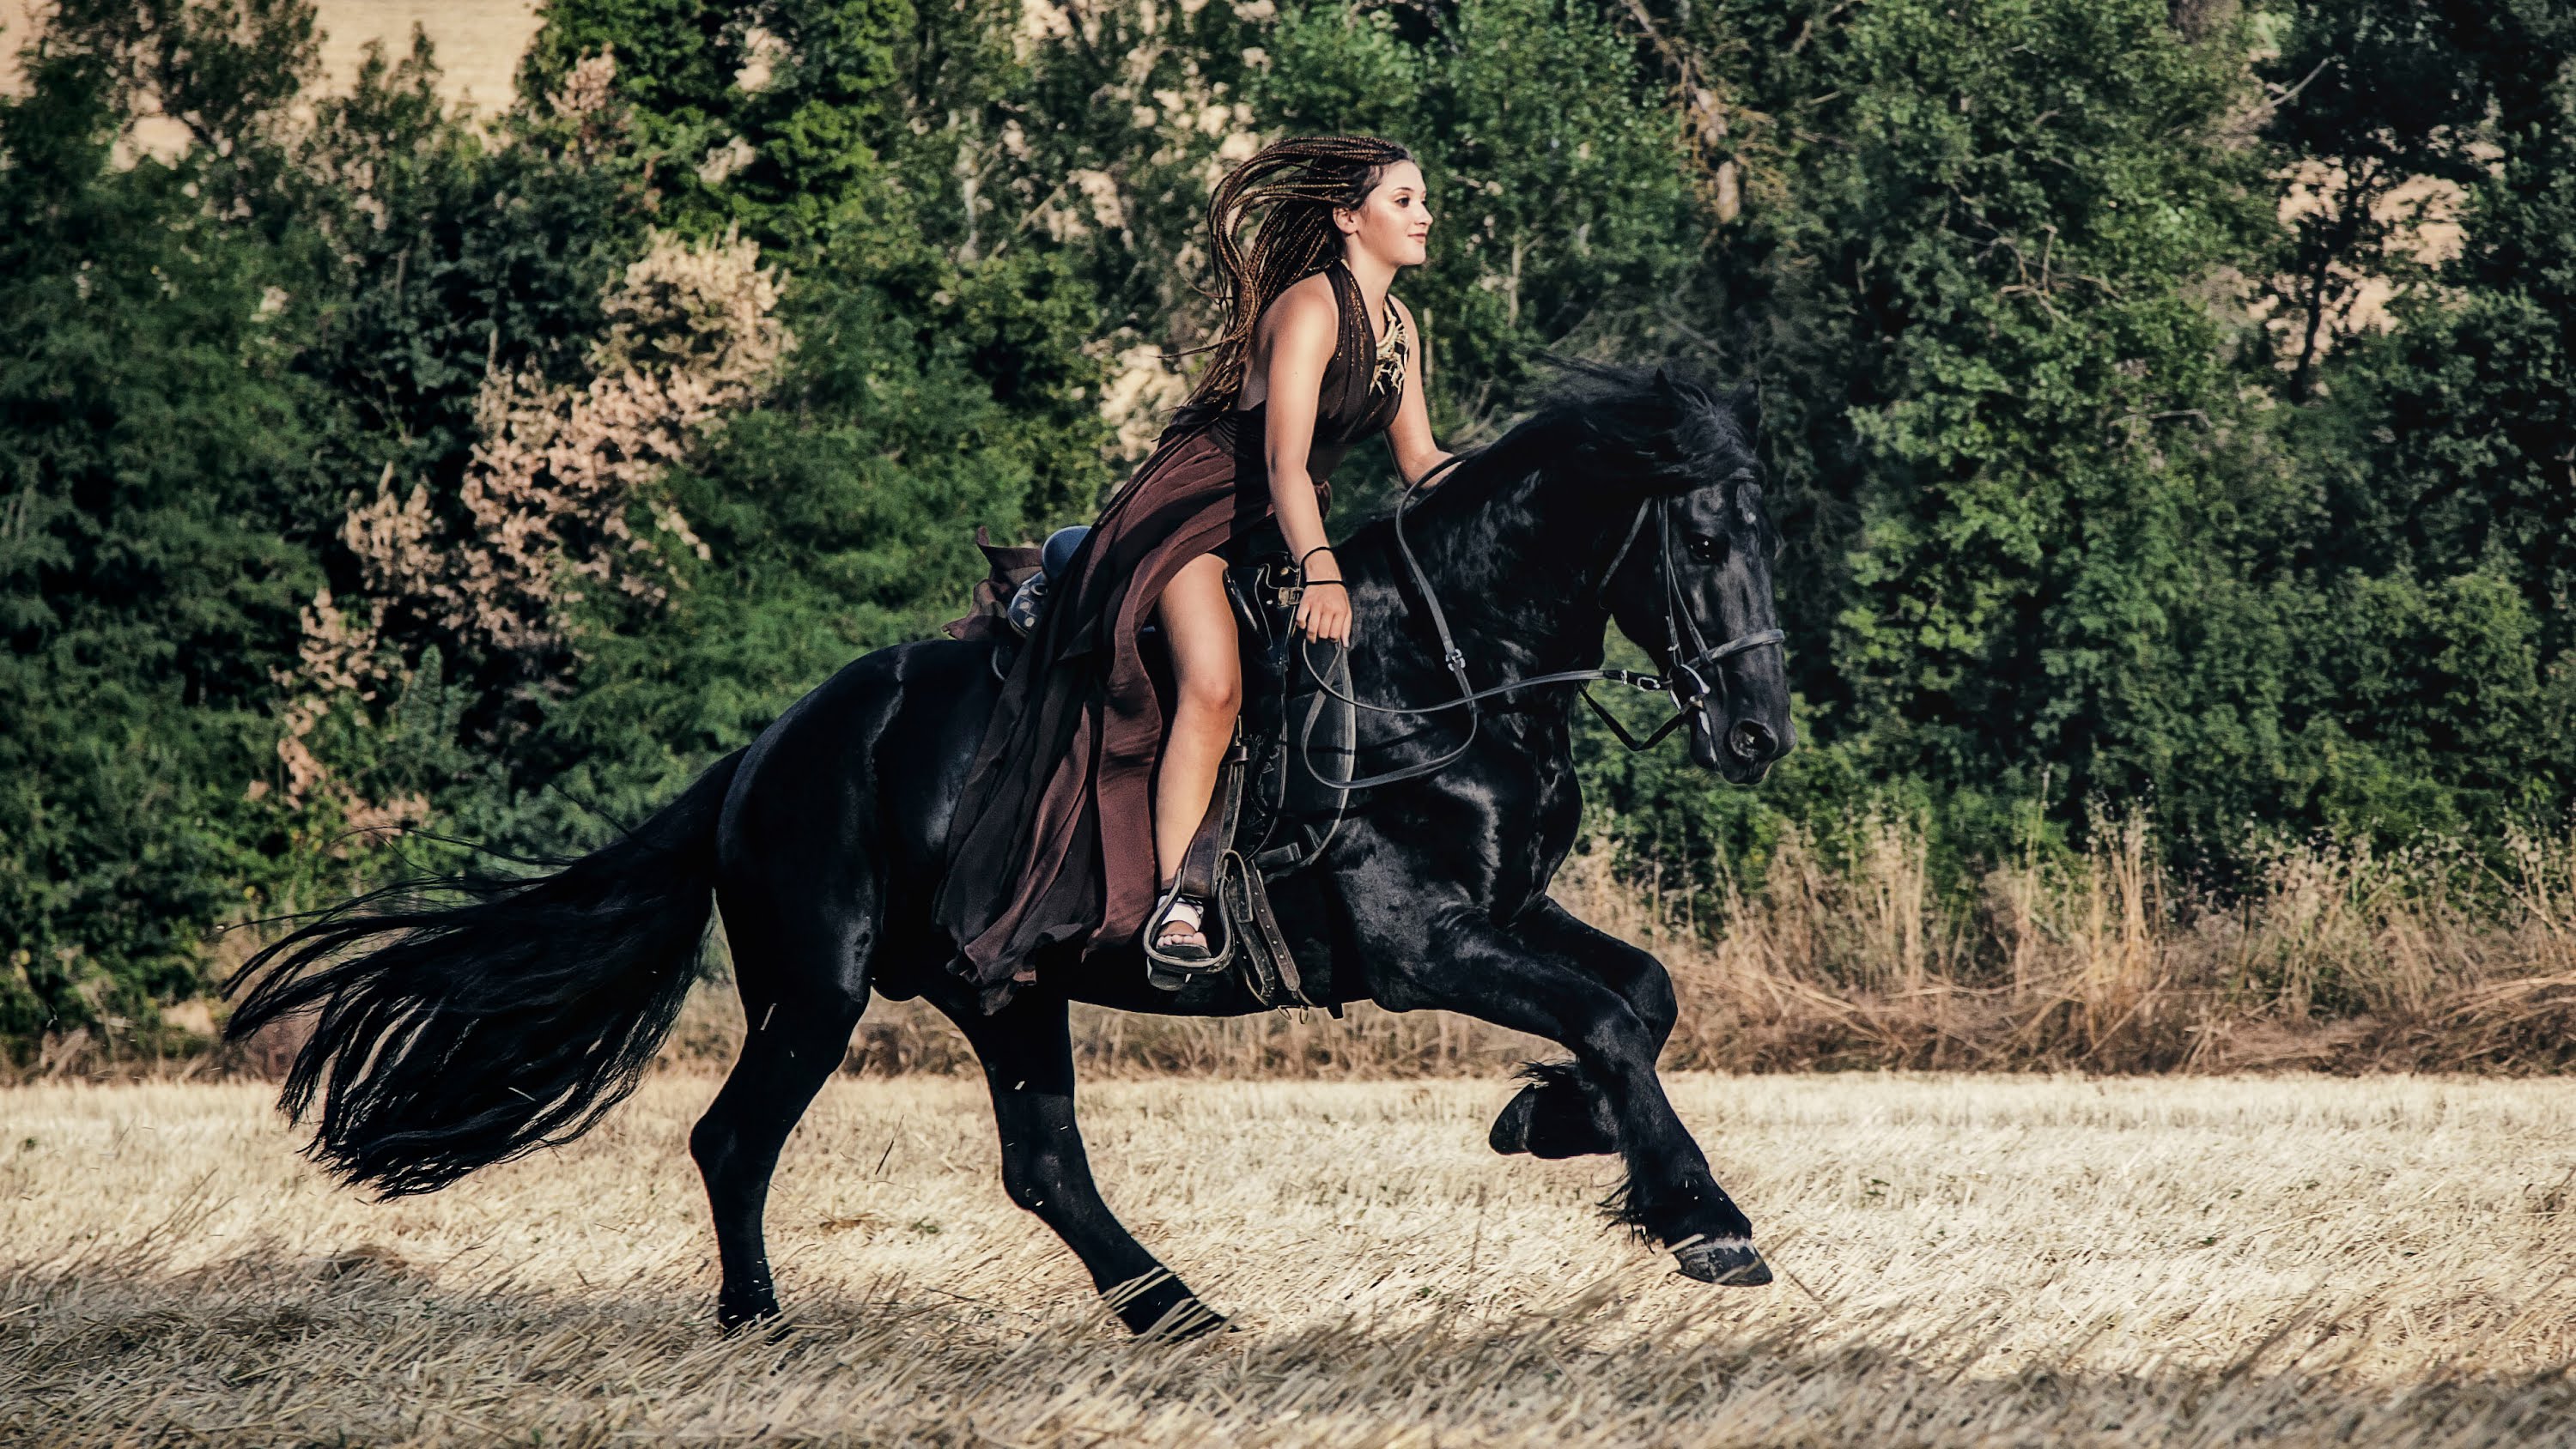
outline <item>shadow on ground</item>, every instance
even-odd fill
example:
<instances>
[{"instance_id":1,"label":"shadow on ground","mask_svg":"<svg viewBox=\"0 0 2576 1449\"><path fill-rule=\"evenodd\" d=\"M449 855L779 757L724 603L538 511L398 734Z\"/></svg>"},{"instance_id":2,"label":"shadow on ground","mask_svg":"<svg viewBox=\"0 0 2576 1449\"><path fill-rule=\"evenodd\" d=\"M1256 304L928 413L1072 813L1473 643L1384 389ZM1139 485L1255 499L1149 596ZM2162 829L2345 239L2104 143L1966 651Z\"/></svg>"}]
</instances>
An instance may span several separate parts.
<instances>
[{"instance_id":1,"label":"shadow on ground","mask_svg":"<svg viewBox=\"0 0 2576 1449\"><path fill-rule=\"evenodd\" d=\"M2333 1314L2294 1308L2265 1340L2195 1361L2117 1370L2087 1363L2085 1342L2008 1363L1973 1336L1887 1344L1823 1309L1747 1314L1743 1295L1675 1292L1643 1269L1581 1289L1548 1308L1499 1313L1430 1303L1405 1318L1238 1329L1192 1345L1135 1343L1084 1309L1030 1311L897 1280L814 1299L780 1334L719 1338L702 1294L632 1288L443 1290L435 1272L373 1247L315 1259L256 1248L207 1268L172 1274L107 1261L5 1271L0 1296L0 1437L12 1443L600 1442L635 1439L971 1443L1504 1444L2542 1444L2575 1442L2576 1390L2563 1371L2508 1379L2449 1363L2401 1383L2359 1371Z\"/></svg>"}]
</instances>

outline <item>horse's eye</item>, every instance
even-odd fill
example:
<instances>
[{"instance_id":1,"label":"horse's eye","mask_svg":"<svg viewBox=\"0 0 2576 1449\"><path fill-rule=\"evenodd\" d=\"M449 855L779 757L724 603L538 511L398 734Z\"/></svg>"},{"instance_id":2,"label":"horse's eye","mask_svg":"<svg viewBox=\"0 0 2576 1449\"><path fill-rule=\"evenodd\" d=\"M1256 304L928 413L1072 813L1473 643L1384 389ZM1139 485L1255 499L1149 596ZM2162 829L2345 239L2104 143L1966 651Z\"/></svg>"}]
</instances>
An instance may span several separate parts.
<instances>
[{"instance_id":1,"label":"horse's eye","mask_svg":"<svg viewBox=\"0 0 2576 1449\"><path fill-rule=\"evenodd\" d=\"M1708 536L1692 536L1686 542L1686 551L1695 559L1702 562L1716 562L1724 553L1724 540Z\"/></svg>"}]
</instances>

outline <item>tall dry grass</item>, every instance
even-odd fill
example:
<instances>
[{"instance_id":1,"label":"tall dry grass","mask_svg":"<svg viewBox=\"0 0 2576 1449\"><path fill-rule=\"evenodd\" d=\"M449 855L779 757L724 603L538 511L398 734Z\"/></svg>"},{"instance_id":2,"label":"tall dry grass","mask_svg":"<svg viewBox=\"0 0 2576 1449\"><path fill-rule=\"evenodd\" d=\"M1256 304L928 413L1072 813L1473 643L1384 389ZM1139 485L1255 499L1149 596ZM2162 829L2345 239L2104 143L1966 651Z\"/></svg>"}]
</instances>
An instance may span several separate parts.
<instances>
[{"instance_id":1,"label":"tall dry grass","mask_svg":"<svg viewBox=\"0 0 2576 1449\"><path fill-rule=\"evenodd\" d=\"M1620 879L1606 838L1572 857L1554 892L1578 916L1657 953L1673 972L1682 1014L1665 1062L1673 1068L1748 1071L1878 1068L2199 1073L2255 1070L2545 1072L2576 1065L2576 831L2514 833L2488 853L2435 844L2386 853L2359 841L2276 849L2250 883L2223 899L2168 875L2148 822L2133 818L2082 854L2030 855L1987 873L1970 892L1940 890L1925 831L1898 814L1861 819L1827 847L1793 829L1778 842L1758 889L1720 888L1715 920L1693 918L1694 895ZM1240 1076L1424 1076L1487 1072L1552 1046L1444 1012L1397 1014L1361 1005L1340 1021L1308 1010L1225 1021L1172 1020L1080 1009L1076 1040L1089 1070ZM877 1075L965 1069L964 1041L930 1009L879 1000L851 1043L849 1071ZM274 1074L290 1042L153 1064L68 1034L47 1041L22 1076ZM744 1026L729 985L711 980L693 996L666 1055L676 1064L729 1062ZM221 1004L204 1001L179 1013L200 1038L212 1032Z\"/></svg>"},{"instance_id":2,"label":"tall dry grass","mask_svg":"<svg viewBox=\"0 0 2576 1449\"><path fill-rule=\"evenodd\" d=\"M2511 834L2497 864L2440 844L2383 854L2364 842L2314 844L2275 851L2252 883L2223 899L2170 878L2144 818L2135 816L2078 857L2026 858L1987 874L1969 902L1947 903L1930 891L1927 840L1900 818L1867 821L1850 866L1824 870L1802 836L1784 838L1760 893L1729 897L1724 928L1703 938L1667 930L1652 911L1604 886L1596 864L1574 872L1576 896L1664 952L1686 1002L1674 1062L1723 1069L1878 1067L2146 1072L2262 1069L2548 1071L2576 1062L2576 832Z\"/></svg>"},{"instance_id":3,"label":"tall dry grass","mask_svg":"<svg viewBox=\"0 0 2576 1449\"><path fill-rule=\"evenodd\" d=\"M1866 818L1832 855L1795 830L1780 840L1758 891L1724 890L1716 923L1691 920L1686 893L1660 894L1617 878L1607 841L1572 857L1554 894L1583 919L1656 952L1671 969L1682 1007L1667 1066L1727 1071L1881 1068L2200 1073L2255 1070L2544 1072L2576 1064L2576 832L2511 834L2495 861L2441 845L2383 854L2363 842L2282 847L2252 882L2224 901L2169 877L2146 820L2134 817L2080 856L2030 856L1988 873L1964 901L1938 891L1926 833L1899 815ZM1542 1042L1442 1013L1402 1015L1359 1006L1339 1023L1307 1011L1208 1023L1085 1013L1079 1038L1092 1068L1250 1076L1443 1075L1552 1051ZM862 1073L958 1065L955 1034L925 1012L873 1009L850 1061ZM736 1011L720 992L692 1004L692 1049L728 1056Z\"/></svg>"}]
</instances>

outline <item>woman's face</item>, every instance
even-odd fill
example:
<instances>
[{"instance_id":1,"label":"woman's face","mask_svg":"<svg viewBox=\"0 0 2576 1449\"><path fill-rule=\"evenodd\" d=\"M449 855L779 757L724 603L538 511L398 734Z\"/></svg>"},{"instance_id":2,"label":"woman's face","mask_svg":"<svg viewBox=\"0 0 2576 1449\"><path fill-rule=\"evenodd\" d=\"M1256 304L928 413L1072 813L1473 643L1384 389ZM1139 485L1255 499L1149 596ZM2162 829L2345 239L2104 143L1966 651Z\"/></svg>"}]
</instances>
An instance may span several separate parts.
<instances>
[{"instance_id":1,"label":"woman's face","mask_svg":"<svg viewBox=\"0 0 2576 1449\"><path fill-rule=\"evenodd\" d=\"M1427 260L1427 234L1431 221L1422 174L1415 163L1407 159L1386 167L1359 209L1335 209L1335 223L1360 249L1395 267L1419 265Z\"/></svg>"}]
</instances>

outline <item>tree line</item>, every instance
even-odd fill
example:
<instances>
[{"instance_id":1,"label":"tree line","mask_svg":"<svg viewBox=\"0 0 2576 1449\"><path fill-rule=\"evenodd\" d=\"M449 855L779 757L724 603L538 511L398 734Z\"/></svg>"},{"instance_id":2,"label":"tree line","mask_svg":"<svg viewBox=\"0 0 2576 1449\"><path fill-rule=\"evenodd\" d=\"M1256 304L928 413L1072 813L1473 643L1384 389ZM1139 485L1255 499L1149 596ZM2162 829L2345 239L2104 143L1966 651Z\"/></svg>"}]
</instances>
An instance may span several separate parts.
<instances>
[{"instance_id":1,"label":"tree line","mask_svg":"<svg viewBox=\"0 0 2576 1449\"><path fill-rule=\"evenodd\" d=\"M971 528L1022 536L1086 517L1151 442L1212 322L1199 217L1214 179L1273 135L1360 130L1414 146L1432 183L1433 262L1400 282L1427 335L1434 422L1445 441L1490 439L1551 385L1551 359L1668 360L1758 382L1804 748L1754 793L1585 737L1586 787L1632 868L1705 889L1757 880L1784 830L1825 844L1864 814L1912 816L1952 880L2014 852L2080 850L2098 821L2151 811L2174 867L2223 890L2280 839L2490 837L2569 807L2576 573L2576 7L2554 0L2440 6L2384 0L1038 0L551 0L503 114L451 112L425 40L326 86L306 0L64 0L20 45L23 79L0 119L0 1039L103 1026L147 1045L232 950L224 931L483 844L531 860L604 840L849 658L960 613L978 568ZM1383 457L1362 456L1337 526L1385 504Z\"/></svg>"}]
</instances>

